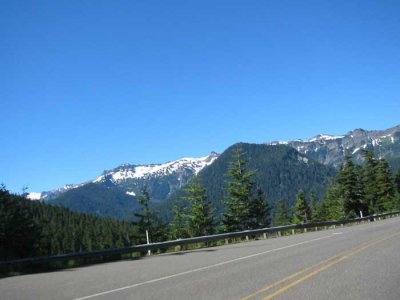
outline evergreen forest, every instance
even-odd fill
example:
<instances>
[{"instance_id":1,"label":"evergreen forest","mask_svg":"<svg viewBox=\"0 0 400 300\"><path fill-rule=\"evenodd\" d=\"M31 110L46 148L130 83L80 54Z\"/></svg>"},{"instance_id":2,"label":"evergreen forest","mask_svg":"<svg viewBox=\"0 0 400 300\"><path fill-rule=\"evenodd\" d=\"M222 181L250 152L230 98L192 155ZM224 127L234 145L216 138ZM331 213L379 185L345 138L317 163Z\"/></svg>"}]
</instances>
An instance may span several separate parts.
<instances>
[{"instance_id":1,"label":"evergreen forest","mask_svg":"<svg viewBox=\"0 0 400 300\"><path fill-rule=\"evenodd\" d=\"M91 215L73 212L66 208L49 205L41 202L28 200L21 196L9 193L4 186L0 189L0 260L8 260L36 256L46 256L77 252L83 252L101 249L125 247L136 243L140 240L137 226L131 222L112 220L114 219L96 217Z\"/></svg>"}]
</instances>

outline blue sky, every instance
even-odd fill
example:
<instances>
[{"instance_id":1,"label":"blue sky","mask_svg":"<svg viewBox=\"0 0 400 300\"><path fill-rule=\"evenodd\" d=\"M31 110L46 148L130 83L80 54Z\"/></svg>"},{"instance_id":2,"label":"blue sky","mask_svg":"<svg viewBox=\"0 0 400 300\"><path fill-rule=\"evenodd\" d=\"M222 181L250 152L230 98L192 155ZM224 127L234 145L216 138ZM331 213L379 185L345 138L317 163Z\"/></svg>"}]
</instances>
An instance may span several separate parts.
<instances>
[{"instance_id":1,"label":"blue sky","mask_svg":"<svg viewBox=\"0 0 400 300\"><path fill-rule=\"evenodd\" d=\"M356 128L383 129L400 124L400 2L396 0L356 1L256 1L3 1L0 5L0 98L1 115L0 181L16 193L26 184L30 191L45 191L71 183L79 183L96 177L104 170L126 163L157 163L188 156L192 157L203 156L214 150L221 152L233 143L241 141L258 143L277 140L306 139L319 133L342 134Z\"/></svg>"}]
</instances>

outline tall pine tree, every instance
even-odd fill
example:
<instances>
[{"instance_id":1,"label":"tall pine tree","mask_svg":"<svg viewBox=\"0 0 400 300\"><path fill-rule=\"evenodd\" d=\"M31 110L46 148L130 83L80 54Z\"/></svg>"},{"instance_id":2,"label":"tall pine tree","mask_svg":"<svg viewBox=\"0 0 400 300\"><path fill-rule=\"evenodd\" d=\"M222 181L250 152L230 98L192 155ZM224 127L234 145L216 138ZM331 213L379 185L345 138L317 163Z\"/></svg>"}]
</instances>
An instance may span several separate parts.
<instances>
[{"instance_id":1,"label":"tall pine tree","mask_svg":"<svg viewBox=\"0 0 400 300\"><path fill-rule=\"evenodd\" d=\"M364 160L364 164L362 176L362 181L364 194L364 198L368 206L368 214L378 213L379 209L376 202L377 200L376 174L377 161L373 153L367 149L363 151Z\"/></svg>"},{"instance_id":2,"label":"tall pine tree","mask_svg":"<svg viewBox=\"0 0 400 300\"><path fill-rule=\"evenodd\" d=\"M185 213L185 209L184 204L180 198L178 198L174 201L173 208L173 221L172 221L170 234L171 238L175 239L179 239L188 237L187 228L187 217Z\"/></svg>"},{"instance_id":3,"label":"tall pine tree","mask_svg":"<svg viewBox=\"0 0 400 300\"><path fill-rule=\"evenodd\" d=\"M295 209L293 218L293 222L296 224L302 224L310 222L312 218L311 214L311 210L309 205L306 199L305 195L303 191L299 191L297 198L297 201L295 205Z\"/></svg>"},{"instance_id":4,"label":"tall pine tree","mask_svg":"<svg viewBox=\"0 0 400 300\"><path fill-rule=\"evenodd\" d=\"M162 223L160 219L158 218L157 213L150 208L150 195L146 187L144 187L141 194L139 198L139 203L142 208L142 212L133 214L138 218L137 224L141 233L142 238L143 237L142 241L145 242L146 240L146 230L148 231L150 242L154 242L161 241L165 239L167 235L167 225Z\"/></svg>"},{"instance_id":5,"label":"tall pine tree","mask_svg":"<svg viewBox=\"0 0 400 300\"><path fill-rule=\"evenodd\" d=\"M268 203L262 190L258 188L256 197L253 198L250 203L249 213L249 217L250 221L249 226L252 229L264 228L269 227L271 223L270 212L270 208Z\"/></svg>"},{"instance_id":6,"label":"tall pine tree","mask_svg":"<svg viewBox=\"0 0 400 300\"><path fill-rule=\"evenodd\" d=\"M381 212L390 211L394 209L396 205L395 200L395 187L391 172L390 171L389 165L387 161L383 159L378 161L376 168L376 189L377 193L376 195L377 199L376 204L376 212Z\"/></svg>"},{"instance_id":7,"label":"tall pine tree","mask_svg":"<svg viewBox=\"0 0 400 300\"><path fill-rule=\"evenodd\" d=\"M274 226L282 226L290 224L290 218L289 211L284 201L283 200L279 200L277 203L277 206L275 212L274 222Z\"/></svg>"},{"instance_id":8,"label":"tall pine tree","mask_svg":"<svg viewBox=\"0 0 400 300\"><path fill-rule=\"evenodd\" d=\"M364 196L364 192L363 187L361 180L360 168L353 163L351 156L346 156L346 159L338 175L338 182L340 189L340 194L344 201L344 210L345 214L349 217L356 217L360 215L360 211L363 211L364 215L367 211L367 206L363 200Z\"/></svg>"},{"instance_id":9,"label":"tall pine tree","mask_svg":"<svg viewBox=\"0 0 400 300\"><path fill-rule=\"evenodd\" d=\"M395 188L397 196L396 203L395 209L396 208L398 211L400 208L400 168L395 176Z\"/></svg>"},{"instance_id":10,"label":"tall pine tree","mask_svg":"<svg viewBox=\"0 0 400 300\"><path fill-rule=\"evenodd\" d=\"M326 213L321 213L327 218L324 220L320 220L323 221L327 220L331 221L344 219L346 216L344 209L344 201L342 197L340 192L340 188L336 184L332 184L330 188L328 190L322 204L326 209Z\"/></svg>"},{"instance_id":11,"label":"tall pine tree","mask_svg":"<svg viewBox=\"0 0 400 300\"><path fill-rule=\"evenodd\" d=\"M254 172L246 170L247 161L244 157L243 149L239 148L236 148L234 154L233 160L230 165L229 175L230 179L228 183L228 198L225 202L225 212L222 220L223 230L227 232L245 230L250 228L250 202L251 202L254 184L253 180Z\"/></svg>"},{"instance_id":12,"label":"tall pine tree","mask_svg":"<svg viewBox=\"0 0 400 300\"><path fill-rule=\"evenodd\" d=\"M188 232L191 237L209 235L215 233L215 223L214 210L211 201L208 200L204 187L197 181L192 181L185 190L187 196L184 198L188 205L186 208L186 216L188 219L187 226Z\"/></svg>"}]
</instances>

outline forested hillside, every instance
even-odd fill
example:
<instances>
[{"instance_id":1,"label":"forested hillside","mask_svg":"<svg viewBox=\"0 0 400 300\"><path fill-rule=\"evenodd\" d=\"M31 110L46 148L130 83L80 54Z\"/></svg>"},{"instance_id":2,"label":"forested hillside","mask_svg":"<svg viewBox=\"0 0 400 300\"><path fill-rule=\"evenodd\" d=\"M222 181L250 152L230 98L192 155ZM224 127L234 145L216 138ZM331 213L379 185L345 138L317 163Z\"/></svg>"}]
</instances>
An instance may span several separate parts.
<instances>
[{"instance_id":1,"label":"forested hillside","mask_svg":"<svg viewBox=\"0 0 400 300\"><path fill-rule=\"evenodd\" d=\"M133 245L140 241L138 227L130 222L120 221L107 218L102 218L80 213L73 212L66 208L53 206L40 202L28 200L20 196L11 194L2 186L0 192L0 260L14 259L25 257L42 255L46 256L66 253L88 251L99 249L122 247Z\"/></svg>"},{"instance_id":2,"label":"forested hillside","mask_svg":"<svg viewBox=\"0 0 400 300\"><path fill-rule=\"evenodd\" d=\"M61 205L77 212L88 213L93 215L109 217L117 219L132 220L134 211L138 208L138 205L136 197L131 196L117 186L110 184L111 185L92 183L90 183L78 188L69 190L61 194L56 198L48 202L55 205Z\"/></svg>"},{"instance_id":3,"label":"forested hillside","mask_svg":"<svg viewBox=\"0 0 400 300\"><path fill-rule=\"evenodd\" d=\"M72 185L52 192L39 193L39 199L48 202L52 204L61 205L75 211L89 213L95 215L127 220L132 220L133 214L137 212L138 206L137 195L139 195L142 189L146 188L150 195L153 202L163 202L172 194L187 184L188 181L203 168L213 162L218 157L217 153L212 152L207 156L199 158L184 158L174 161L167 162L163 164L133 165L125 164L111 170L105 171L96 179L76 186Z\"/></svg>"},{"instance_id":4,"label":"forested hillside","mask_svg":"<svg viewBox=\"0 0 400 300\"><path fill-rule=\"evenodd\" d=\"M220 218L224 210L224 202L227 198L227 187L229 168L234 156L234 151L239 148L243 151L244 157L248 162L247 169L254 172L254 180L257 187L261 189L265 195L267 200L272 207L276 206L277 201L281 199L290 207L294 204L298 191L303 190L306 194L310 194L313 190L317 197L322 197L328 187L330 177L335 176L336 172L334 168L319 163L298 152L291 147L283 145L269 145L240 143L232 146L222 153L218 159L211 165L205 168L198 174L197 178L204 186L207 192L208 197L216 208L218 218ZM160 210L164 212L170 212L174 199L181 197L184 191L180 191L172 197ZM170 220L171 215L164 216Z\"/></svg>"}]
</instances>

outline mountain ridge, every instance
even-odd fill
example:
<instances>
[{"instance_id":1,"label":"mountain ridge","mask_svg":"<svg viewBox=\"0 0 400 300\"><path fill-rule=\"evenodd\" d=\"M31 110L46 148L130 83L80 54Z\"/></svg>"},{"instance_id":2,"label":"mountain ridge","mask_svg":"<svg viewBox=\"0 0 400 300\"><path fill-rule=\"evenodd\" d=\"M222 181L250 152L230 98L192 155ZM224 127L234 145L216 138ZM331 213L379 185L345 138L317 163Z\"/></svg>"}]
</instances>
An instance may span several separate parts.
<instances>
[{"instance_id":1,"label":"mountain ridge","mask_svg":"<svg viewBox=\"0 0 400 300\"><path fill-rule=\"evenodd\" d=\"M154 204L158 205L163 203L182 189L195 176L211 177L207 185L216 191L208 196L220 199L215 201L221 212L224 197L223 190L217 191L226 183L220 180L217 176L225 176L228 164L225 152L235 145L229 147L221 154L213 152L206 156L198 158L192 158L188 157L159 164L123 164L115 168L103 171L101 175L94 179L77 185L67 185L63 187L49 192L33 193L28 194L28 198L65 206L78 211L111 217L128 218L139 209L137 198L141 191L146 187ZM346 155L353 155L356 162L363 162L362 149L372 150L379 157L386 158L395 172L400 166L400 125L384 130L376 130L370 131L358 128L343 135L337 135L319 134L308 140L299 140L258 144L238 143L252 149L250 153L257 153L248 157L250 167L256 167L264 162L263 168L270 168L270 174L274 173L275 179L271 178L266 170L257 180L261 182L266 181L286 188L291 191L278 190L272 187L269 192L265 182L261 184L267 196L274 202L280 197L292 202L295 196L294 187L299 188L303 185L305 190L309 191L312 187L312 182L317 183L318 194L322 195L327 186L326 177L333 173L329 169L323 170L321 166L315 167L315 162L338 169L344 161ZM309 169L308 162L313 165L312 171L303 172L296 164L303 162L305 169ZM289 160L285 160L276 153L280 151L288 154ZM259 154L263 146L274 146L263 154ZM267 156L272 154L277 158L277 162L270 161ZM217 171L216 161L222 169ZM225 163L220 163L221 155ZM292 184L287 184L287 180L292 180ZM315 178L315 174L319 174L320 178ZM217 187L211 181L217 182ZM293 168L297 170L293 175ZM212 173L219 174L213 177ZM298 179L296 174L300 174Z\"/></svg>"},{"instance_id":2,"label":"mountain ridge","mask_svg":"<svg viewBox=\"0 0 400 300\"><path fill-rule=\"evenodd\" d=\"M181 168L187 168L192 170L196 174L203 168L212 163L220 155L213 151L209 155L198 158L187 157L163 163L147 164L130 164L126 163L112 169L103 171L99 177L79 184L68 184L60 188L49 191L27 193L27 198L33 200L42 200L47 201L53 199L61 194L73 189L79 188L85 185L92 183L110 182L116 184L131 179L139 179L148 178L152 176L159 176L168 175L179 170ZM132 191L126 191L132 195ZM139 176L134 176L139 173ZM140 168L139 172L136 171Z\"/></svg>"},{"instance_id":3,"label":"mountain ridge","mask_svg":"<svg viewBox=\"0 0 400 300\"><path fill-rule=\"evenodd\" d=\"M278 145L282 144L291 146L301 153L305 154L318 161L326 165L332 165L336 168L340 167L344 161L346 155L353 155L356 162L361 163L363 160L362 149L372 150L378 157L388 159L394 170L400 165L400 124L389 129L381 130L367 130L360 128L355 129L344 135L337 135L319 134L307 140L277 141L265 143L271 145Z\"/></svg>"}]
</instances>

